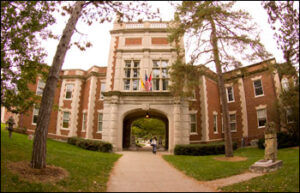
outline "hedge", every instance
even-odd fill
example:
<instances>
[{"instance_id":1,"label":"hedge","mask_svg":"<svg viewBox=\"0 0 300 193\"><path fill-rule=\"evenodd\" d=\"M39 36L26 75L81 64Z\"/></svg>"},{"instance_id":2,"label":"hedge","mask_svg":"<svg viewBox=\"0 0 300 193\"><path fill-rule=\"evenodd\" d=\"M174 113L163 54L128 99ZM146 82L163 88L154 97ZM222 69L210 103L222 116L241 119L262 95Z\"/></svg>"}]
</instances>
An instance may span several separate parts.
<instances>
[{"instance_id":1,"label":"hedge","mask_svg":"<svg viewBox=\"0 0 300 193\"><path fill-rule=\"evenodd\" d=\"M111 152L112 150L112 144L108 143L109 142L98 141L86 139L81 138L77 137L71 137L66 141L70 144L75 145L81 148L94 151L107 152Z\"/></svg>"},{"instance_id":2,"label":"hedge","mask_svg":"<svg viewBox=\"0 0 300 193\"><path fill-rule=\"evenodd\" d=\"M193 156L210 155L225 154L225 149L224 142L216 142L218 143L200 144L196 144L180 145L176 145L174 150L174 154L177 155L191 155ZM237 149L237 143L235 142L233 142L233 148L234 150Z\"/></svg>"},{"instance_id":3,"label":"hedge","mask_svg":"<svg viewBox=\"0 0 300 193\"><path fill-rule=\"evenodd\" d=\"M296 136L293 136L285 132L278 132L277 135L277 147L278 149L283 148L291 147L295 146L299 146L299 141ZM258 142L258 148L263 149L265 148L264 142L265 144L265 140L264 138L260 138Z\"/></svg>"}]
</instances>

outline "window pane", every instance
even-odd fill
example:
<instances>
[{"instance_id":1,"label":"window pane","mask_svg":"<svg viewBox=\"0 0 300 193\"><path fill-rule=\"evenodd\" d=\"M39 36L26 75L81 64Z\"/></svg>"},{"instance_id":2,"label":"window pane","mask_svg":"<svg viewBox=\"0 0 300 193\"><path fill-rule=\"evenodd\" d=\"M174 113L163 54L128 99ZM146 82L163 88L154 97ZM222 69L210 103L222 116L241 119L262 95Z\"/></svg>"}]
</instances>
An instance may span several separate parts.
<instances>
[{"instance_id":1,"label":"window pane","mask_svg":"<svg viewBox=\"0 0 300 193\"><path fill-rule=\"evenodd\" d=\"M230 123L231 131L236 131L236 123Z\"/></svg>"},{"instance_id":2,"label":"window pane","mask_svg":"<svg viewBox=\"0 0 300 193\"><path fill-rule=\"evenodd\" d=\"M103 92L105 92L105 85L107 84L103 83L101 85L100 98L101 99L105 98L104 97Z\"/></svg>"},{"instance_id":3,"label":"window pane","mask_svg":"<svg viewBox=\"0 0 300 193\"><path fill-rule=\"evenodd\" d=\"M133 72L133 77L135 78L139 77L139 70L138 69L134 69Z\"/></svg>"},{"instance_id":4,"label":"window pane","mask_svg":"<svg viewBox=\"0 0 300 193\"><path fill-rule=\"evenodd\" d=\"M131 66L131 61L125 61L125 66L126 68L130 68Z\"/></svg>"},{"instance_id":5,"label":"window pane","mask_svg":"<svg viewBox=\"0 0 300 193\"><path fill-rule=\"evenodd\" d=\"M124 80L124 90L129 90L130 88L130 80Z\"/></svg>"},{"instance_id":6,"label":"window pane","mask_svg":"<svg viewBox=\"0 0 300 193\"><path fill-rule=\"evenodd\" d=\"M164 68L163 70L162 68L162 78L167 78L168 76L168 69Z\"/></svg>"},{"instance_id":7,"label":"window pane","mask_svg":"<svg viewBox=\"0 0 300 193\"><path fill-rule=\"evenodd\" d=\"M126 78L130 78L130 74L131 70L129 69L125 69L125 76Z\"/></svg>"},{"instance_id":8,"label":"window pane","mask_svg":"<svg viewBox=\"0 0 300 193\"><path fill-rule=\"evenodd\" d=\"M72 98L72 94L73 84L66 84L66 99L68 99Z\"/></svg>"},{"instance_id":9,"label":"window pane","mask_svg":"<svg viewBox=\"0 0 300 193\"><path fill-rule=\"evenodd\" d=\"M197 124L193 123L191 125L191 132L194 133L196 132L196 125Z\"/></svg>"},{"instance_id":10,"label":"window pane","mask_svg":"<svg viewBox=\"0 0 300 193\"><path fill-rule=\"evenodd\" d=\"M159 67L159 65L160 61L158 60L153 60L153 67Z\"/></svg>"},{"instance_id":11,"label":"window pane","mask_svg":"<svg viewBox=\"0 0 300 193\"><path fill-rule=\"evenodd\" d=\"M161 62L161 66L164 68L168 66L168 62L169 61L165 60Z\"/></svg>"},{"instance_id":12,"label":"window pane","mask_svg":"<svg viewBox=\"0 0 300 193\"><path fill-rule=\"evenodd\" d=\"M266 116L266 109L259 109L261 110L257 110L257 117L260 118L265 118Z\"/></svg>"},{"instance_id":13,"label":"window pane","mask_svg":"<svg viewBox=\"0 0 300 193\"><path fill-rule=\"evenodd\" d=\"M160 72L160 70L158 69L153 69L153 78L159 78Z\"/></svg>"},{"instance_id":14,"label":"window pane","mask_svg":"<svg viewBox=\"0 0 300 193\"><path fill-rule=\"evenodd\" d=\"M214 132L218 131L217 130L217 115L214 115Z\"/></svg>"},{"instance_id":15,"label":"window pane","mask_svg":"<svg viewBox=\"0 0 300 193\"><path fill-rule=\"evenodd\" d=\"M229 102L234 100L233 95L233 91L232 87L228 87L227 90L228 100Z\"/></svg>"},{"instance_id":16,"label":"window pane","mask_svg":"<svg viewBox=\"0 0 300 193\"><path fill-rule=\"evenodd\" d=\"M159 79L154 79L152 80L153 82L153 90L159 90Z\"/></svg>"},{"instance_id":17,"label":"window pane","mask_svg":"<svg viewBox=\"0 0 300 193\"><path fill-rule=\"evenodd\" d=\"M100 113L98 115L98 131L102 131L102 125L103 115L104 114Z\"/></svg>"},{"instance_id":18,"label":"window pane","mask_svg":"<svg viewBox=\"0 0 300 193\"><path fill-rule=\"evenodd\" d=\"M133 90L138 90L139 88L139 80L133 80Z\"/></svg>"},{"instance_id":19,"label":"window pane","mask_svg":"<svg viewBox=\"0 0 300 193\"><path fill-rule=\"evenodd\" d=\"M258 121L259 127L261 127L265 126L266 123L266 119L259 119Z\"/></svg>"},{"instance_id":20,"label":"window pane","mask_svg":"<svg viewBox=\"0 0 300 193\"><path fill-rule=\"evenodd\" d=\"M264 94L263 93L262 87L261 80L256 80L255 82L254 80L255 94L256 96Z\"/></svg>"},{"instance_id":21,"label":"window pane","mask_svg":"<svg viewBox=\"0 0 300 193\"><path fill-rule=\"evenodd\" d=\"M64 112L63 115L63 128L68 128L69 126L69 114L71 113L67 112Z\"/></svg>"},{"instance_id":22,"label":"window pane","mask_svg":"<svg viewBox=\"0 0 300 193\"><path fill-rule=\"evenodd\" d=\"M194 114L189 116L191 117L191 121L192 123L196 122L196 115Z\"/></svg>"},{"instance_id":23,"label":"window pane","mask_svg":"<svg viewBox=\"0 0 300 193\"><path fill-rule=\"evenodd\" d=\"M236 117L235 114L231 114L230 117L230 122L232 122L236 121Z\"/></svg>"},{"instance_id":24,"label":"window pane","mask_svg":"<svg viewBox=\"0 0 300 193\"><path fill-rule=\"evenodd\" d=\"M138 68L139 66L139 61L134 61L134 68Z\"/></svg>"},{"instance_id":25,"label":"window pane","mask_svg":"<svg viewBox=\"0 0 300 193\"><path fill-rule=\"evenodd\" d=\"M164 79L163 80L163 90L167 90L168 88L168 80Z\"/></svg>"}]
</instances>

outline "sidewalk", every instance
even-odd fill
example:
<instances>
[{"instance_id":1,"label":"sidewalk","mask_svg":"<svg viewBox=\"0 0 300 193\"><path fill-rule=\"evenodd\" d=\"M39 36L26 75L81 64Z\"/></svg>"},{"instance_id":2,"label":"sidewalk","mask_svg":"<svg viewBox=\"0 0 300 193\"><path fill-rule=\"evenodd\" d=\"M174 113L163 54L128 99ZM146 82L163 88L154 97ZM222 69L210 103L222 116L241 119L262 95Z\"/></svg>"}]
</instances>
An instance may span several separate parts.
<instances>
[{"instance_id":1,"label":"sidewalk","mask_svg":"<svg viewBox=\"0 0 300 193\"><path fill-rule=\"evenodd\" d=\"M207 186L205 184L183 174L171 166L165 161L161 157L159 152L155 155L150 152L136 152L124 151L120 153L124 155L117 161L114 167L109 180L107 188L107 192L216 192L215 188Z\"/></svg>"}]
</instances>

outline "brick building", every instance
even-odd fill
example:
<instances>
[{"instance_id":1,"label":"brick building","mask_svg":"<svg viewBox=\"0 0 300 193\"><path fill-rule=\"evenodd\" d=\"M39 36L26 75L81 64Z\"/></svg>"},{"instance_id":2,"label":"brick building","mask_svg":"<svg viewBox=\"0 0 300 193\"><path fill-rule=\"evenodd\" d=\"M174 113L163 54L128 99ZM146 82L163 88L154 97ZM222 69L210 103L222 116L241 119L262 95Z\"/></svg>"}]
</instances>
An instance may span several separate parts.
<instances>
[{"instance_id":1,"label":"brick building","mask_svg":"<svg viewBox=\"0 0 300 193\"><path fill-rule=\"evenodd\" d=\"M199 79L200 83L193 98L187 99L180 99L172 96L168 89L169 80L168 67L176 60L176 52L174 44L168 43L167 34L168 22L120 23L115 22L114 27L111 31L111 43L107 67L92 66L88 71L78 70L62 70L59 83L55 95L54 103L60 111L53 109L48 130L48 137L59 139L65 139L72 136L78 136L89 139L102 140L112 143L115 151L129 147L130 141L130 126L133 121L148 114L152 117L160 119L166 124L166 145L171 153L176 144L205 143L214 141L223 140L221 102L217 85L216 73L208 69ZM272 106L275 100L279 96L281 85L278 74L270 71L269 66L275 63L274 58L265 61L225 73L226 83L226 93L229 106L230 122L233 140L247 143L251 140L262 136L264 131L264 124L268 121L274 121L278 118L272 114ZM15 116L19 127L26 128L28 133L34 133L38 112L38 108L34 108L26 114ZM152 71L152 92L147 92L141 85L141 77L144 81L145 74L149 75ZM35 90L38 95L42 94L44 82L37 76L37 85L30 85L30 89ZM10 114L1 108L1 121L6 121ZM183 40L179 43L183 48Z\"/></svg>"}]
</instances>

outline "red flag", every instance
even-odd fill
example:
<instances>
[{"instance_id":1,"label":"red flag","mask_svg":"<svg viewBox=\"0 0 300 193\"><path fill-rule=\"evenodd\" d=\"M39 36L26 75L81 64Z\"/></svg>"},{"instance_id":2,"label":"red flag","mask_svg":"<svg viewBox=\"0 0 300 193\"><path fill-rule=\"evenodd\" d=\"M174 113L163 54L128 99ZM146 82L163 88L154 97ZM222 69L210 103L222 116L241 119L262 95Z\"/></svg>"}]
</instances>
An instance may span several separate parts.
<instances>
[{"instance_id":1,"label":"red flag","mask_svg":"<svg viewBox=\"0 0 300 193\"><path fill-rule=\"evenodd\" d=\"M152 70L149 77L149 81L148 79L149 83L149 88L148 88L151 92L152 90L152 81L151 83L152 77Z\"/></svg>"}]
</instances>

